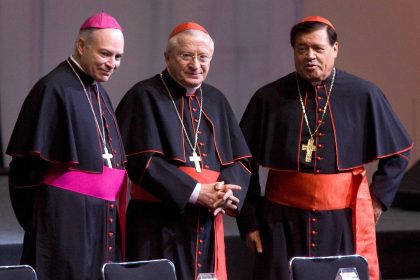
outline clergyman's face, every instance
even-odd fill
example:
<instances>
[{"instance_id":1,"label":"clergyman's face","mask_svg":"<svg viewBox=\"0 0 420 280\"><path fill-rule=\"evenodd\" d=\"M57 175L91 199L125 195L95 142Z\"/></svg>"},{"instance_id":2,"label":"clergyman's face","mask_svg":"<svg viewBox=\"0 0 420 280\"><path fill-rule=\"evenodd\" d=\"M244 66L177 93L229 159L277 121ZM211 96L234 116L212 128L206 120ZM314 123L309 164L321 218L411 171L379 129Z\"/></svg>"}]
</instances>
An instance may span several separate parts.
<instances>
[{"instance_id":1,"label":"clergyman's face","mask_svg":"<svg viewBox=\"0 0 420 280\"><path fill-rule=\"evenodd\" d=\"M296 71L301 77L311 82L319 82L324 80L331 74L338 52L338 43L336 42L332 45L330 44L326 28L307 33L299 33L296 35L294 49L294 58Z\"/></svg>"},{"instance_id":2,"label":"clergyman's face","mask_svg":"<svg viewBox=\"0 0 420 280\"><path fill-rule=\"evenodd\" d=\"M89 39L84 38L79 40L77 50L79 53L79 64L93 79L99 82L106 82L114 72L120 65L124 50L124 40L122 32L117 29L98 29L93 31Z\"/></svg>"},{"instance_id":3,"label":"clergyman's face","mask_svg":"<svg viewBox=\"0 0 420 280\"><path fill-rule=\"evenodd\" d=\"M177 44L169 52L165 52L165 60L167 68L172 77L185 87L192 88L199 86L205 80L210 68L210 63L213 53L213 49L209 35L202 32L197 32L193 34L185 33L181 33L177 35Z\"/></svg>"}]
</instances>

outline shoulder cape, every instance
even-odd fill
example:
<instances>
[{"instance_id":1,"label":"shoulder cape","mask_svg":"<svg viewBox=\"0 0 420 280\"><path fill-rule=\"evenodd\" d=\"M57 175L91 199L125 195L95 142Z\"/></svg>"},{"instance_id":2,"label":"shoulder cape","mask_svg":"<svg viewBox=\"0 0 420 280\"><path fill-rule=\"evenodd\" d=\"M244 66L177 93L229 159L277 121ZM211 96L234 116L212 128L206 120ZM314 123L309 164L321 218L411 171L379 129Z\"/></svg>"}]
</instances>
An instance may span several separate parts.
<instances>
[{"instance_id":1,"label":"shoulder cape","mask_svg":"<svg viewBox=\"0 0 420 280\"><path fill-rule=\"evenodd\" d=\"M18 157L36 156L50 162L67 164L72 168L79 170L98 172L102 171L103 165L100 140L89 104L79 81L65 61L36 83L25 100L21 110L7 149L7 154ZM103 110L113 115L112 105L104 88L98 85L103 99ZM83 73L78 73L83 80L93 82L91 78ZM123 155L122 145L118 139L113 139L114 143L119 143L119 152ZM116 127L116 121L112 125Z\"/></svg>"},{"instance_id":2,"label":"shoulder cape","mask_svg":"<svg viewBox=\"0 0 420 280\"><path fill-rule=\"evenodd\" d=\"M354 168L377 159L406 151L412 148L412 142L407 132L394 113L386 98L380 89L372 83L342 71L338 69L328 111L332 119L337 157L337 170L344 170ZM264 166L284 170L298 170L298 151L300 135L300 126L302 118L302 111L296 85L295 72L290 74L271 83L259 89L252 98L241 120L240 124L255 162Z\"/></svg>"},{"instance_id":3,"label":"shoulder cape","mask_svg":"<svg viewBox=\"0 0 420 280\"><path fill-rule=\"evenodd\" d=\"M170 159L185 162L183 131L172 103L160 78L157 74L156 76L140 82L133 86L125 95L116 109L116 113L126 151L128 157L141 153L159 153ZM211 123L217 155L222 165L226 165L242 158L250 157L249 151L232 110L223 94L215 88L207 84L202 84L203 100L203 117ZM185 90L168 75L167 71L163 71L163 76L169 87L179 110L181 109L181 100Z\"/></svg>"}]
</instances>

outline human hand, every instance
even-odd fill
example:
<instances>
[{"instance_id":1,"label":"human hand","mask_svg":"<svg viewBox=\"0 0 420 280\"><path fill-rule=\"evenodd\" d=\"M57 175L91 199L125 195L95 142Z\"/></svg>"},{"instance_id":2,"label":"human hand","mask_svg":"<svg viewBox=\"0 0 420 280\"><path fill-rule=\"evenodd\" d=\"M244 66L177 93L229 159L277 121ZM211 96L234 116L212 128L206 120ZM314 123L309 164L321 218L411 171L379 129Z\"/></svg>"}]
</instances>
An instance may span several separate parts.
<instances>
[{"instance_id":1,"label":"human hand","mask_svg":"<svg viewBox=\"0 0 420 280\"><path fill-rule=\"evenodd\" d=\"M224 201L223 205L215 209L213 213L215 216L220 212L225 213L231 216L236 216L238 212L237 211L237 204L239 203L239 199L233 195L233 190L239 190L242 188L238 185L230 184L224 184L223 186L219 185L216 186L220 189L219 190L225 191L225 193L223 197L223 201Z\"/></svg>"},{"instance_id":2,"label":"human hand","mask_svg":"<svg viewBox=\"0 0 420 280\"><path fill-rule=\"evenodd\" d=\"M375 225L378 222L380 217L382 213L382 204L376 197L372 196L372 205L373 209L374 219Z\"/></svg>"},{"instance_id":3,"label":"human hand","mask_svg":"<svg viewBox=\"0 0 420 280\"><path fill-rule=\"evenodd\" d=\"M254 230L256 231L252 231L246 234L246 246L254 252L261 253L263 252L263 248L260 236L260 231L258 230Z\"/></svg>"}]
</instances>

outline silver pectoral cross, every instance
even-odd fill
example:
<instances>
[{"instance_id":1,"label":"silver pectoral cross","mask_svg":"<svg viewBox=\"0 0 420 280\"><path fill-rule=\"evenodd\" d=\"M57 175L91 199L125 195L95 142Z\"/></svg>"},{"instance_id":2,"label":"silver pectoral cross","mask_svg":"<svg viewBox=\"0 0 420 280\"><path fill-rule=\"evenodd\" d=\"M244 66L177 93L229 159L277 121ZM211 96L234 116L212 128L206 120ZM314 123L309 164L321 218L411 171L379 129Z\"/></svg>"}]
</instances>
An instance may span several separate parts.
<instances>
[{"instance_id":1,"label":"silver pectoral cross","mask_svg":"<svg viewBox=\"0 0 420 280\"><path fill-rule=\"evenodd\" d=\"M112 168L112 165L111 160L113 157L113 155L109 153L109 152L106 146L104 146L104 154L102 154L103 159L106 159L108 167L111 168Z\"/></svg>"},{"instance_id":2,"label":"silver pectoral cross","mask_svg":"<svg viewBox=\"0 0 420 280\"><path fill-rule=\"evenodd\" d=\"M302 144L302 150L305 151L306 151L305 162L311 162L312 158L312 154L315 150L316 152L316 146L314 144L314 139L311 137L308 141L306 145L304 144Z\"/></svg>"},{"instance_id":3,"label":"silver pectoral cross","mask_svg":"<svg viewBox=\"0 0 420 280\"><path fill-rule=\"evenodd\" d=\"M197 155L197 154L195 151L191 154L193 155L189 157L189 160L192 162L194 162L196 171L199 173L201 172L201 167L200 165L201 157Z\"/></svg>"}]
</instances>

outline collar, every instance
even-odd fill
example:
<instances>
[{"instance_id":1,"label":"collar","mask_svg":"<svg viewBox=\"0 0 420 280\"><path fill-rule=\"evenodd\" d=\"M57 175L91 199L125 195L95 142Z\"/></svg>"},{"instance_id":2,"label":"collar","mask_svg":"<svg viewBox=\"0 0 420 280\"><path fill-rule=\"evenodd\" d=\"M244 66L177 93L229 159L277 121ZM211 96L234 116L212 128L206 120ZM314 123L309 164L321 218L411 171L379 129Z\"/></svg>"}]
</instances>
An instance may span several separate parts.
<instances>
[{"instance_id":1,"label":"collar","mask_svg":"<svg viewBox=\"0 0 420 280\"><path fill-rule=\"evenodd\" d=\"M169 84L172 84L172 81L178 85L178 88L183 88L182 94L186 96L194 96L197 94L197 90L199 89L201 85L191 88L183 86L181 83L174 78L167 68L166 68L163 73L164 79L167 75L169 79L170 77L171 83ZM167 81L167 79L164 80Z\"/></svg>"},{"instance_id":2,"label":"collar","mask_svg":"<svg viewBox=\"0 0 420 280\"><path fill-rule=\"evenodd\" d=\"M330 75L325 79L319 82L315 82L315 83L309 81L303 78L298 74L297 75L299 83L300 84L302 88L301 89L305 89L304 91L306 92L306 90L311 88L323 86L322 87L325 85L328 88L332 81L333 73L333 71L331 71ZM338 71L336 67L336 76ZM302 91L302 94L306 94L303 91L303 90Z\"/></svg>"},{"instance_id":3,"label":"collar","mask_svg":"<svg viewBox=\"0 0 420 280\"><path fill-rule=\"evenodd\" d=\"M82 80L85 85L93 85L97 83L81 66L72 55L71 55L68 60L73 66Z\"/></svg>"}]
</instances>

